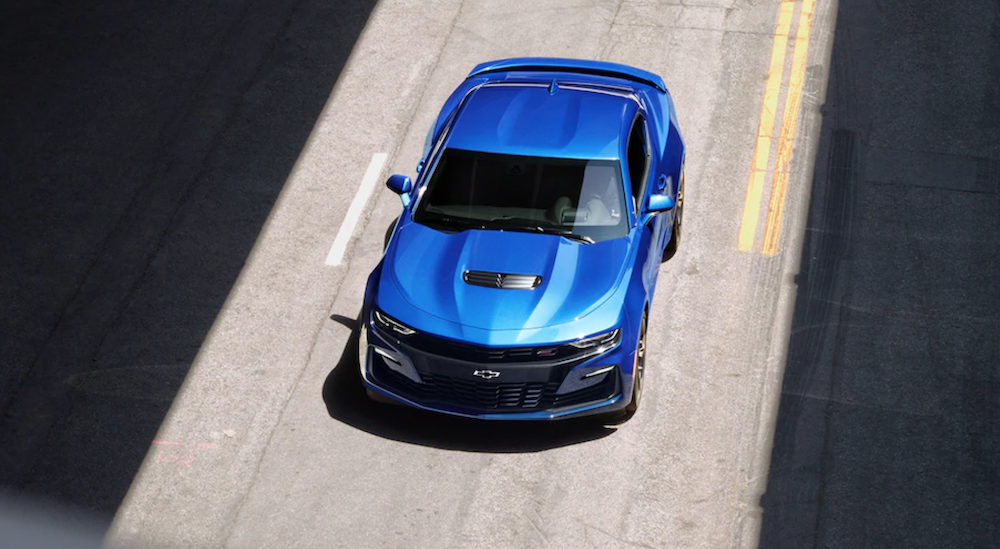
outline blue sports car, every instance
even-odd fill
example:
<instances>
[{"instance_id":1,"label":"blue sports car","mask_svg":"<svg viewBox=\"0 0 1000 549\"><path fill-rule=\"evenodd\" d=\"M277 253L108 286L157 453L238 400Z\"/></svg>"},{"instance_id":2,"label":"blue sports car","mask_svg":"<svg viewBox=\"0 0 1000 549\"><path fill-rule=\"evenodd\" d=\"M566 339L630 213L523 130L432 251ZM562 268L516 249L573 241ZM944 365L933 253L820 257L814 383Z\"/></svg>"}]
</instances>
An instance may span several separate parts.
<instances>
[{"instance_id":1,"label":"blue sports car","mask_svg":"<svg viewBox=\"0 0 1000 549\"><path fill-rule=\"evenodd\" d=\"M517 58L479 64L448 99L429 132L415 182L403 175L392 175L386 184L402 198L403 212L387 234L385 253L368 280L361 317L359 355L361 378L371 398L466 417L507 420L549 420L599 414L631 416L642 396L648 313L661 263L676 253L681 234L684 185L684 147L671 98L660 76L627 66L604 62L546 58Z\"/></svg>"}]
</instances>

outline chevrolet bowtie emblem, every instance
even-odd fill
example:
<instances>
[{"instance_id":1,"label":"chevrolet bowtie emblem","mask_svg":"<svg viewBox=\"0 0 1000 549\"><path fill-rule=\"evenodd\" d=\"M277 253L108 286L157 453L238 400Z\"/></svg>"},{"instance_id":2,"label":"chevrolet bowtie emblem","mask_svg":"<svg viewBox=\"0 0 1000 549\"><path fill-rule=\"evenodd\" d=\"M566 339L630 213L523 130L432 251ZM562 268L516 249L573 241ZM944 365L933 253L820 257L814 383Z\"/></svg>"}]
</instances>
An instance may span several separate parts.
<instances>
[{"instance_id":1,"label":"chevrolet bowtie emblem","mask_svg":"<svg viewBox=\"0 0 1000 549\"><path fill-rule=\"evenodd\" d=\"M474 377L475 376L481 377L486 380L493 379L500 376L500 372L489 370L477 370L473 372Z\"/></svg>"}]
</instances>

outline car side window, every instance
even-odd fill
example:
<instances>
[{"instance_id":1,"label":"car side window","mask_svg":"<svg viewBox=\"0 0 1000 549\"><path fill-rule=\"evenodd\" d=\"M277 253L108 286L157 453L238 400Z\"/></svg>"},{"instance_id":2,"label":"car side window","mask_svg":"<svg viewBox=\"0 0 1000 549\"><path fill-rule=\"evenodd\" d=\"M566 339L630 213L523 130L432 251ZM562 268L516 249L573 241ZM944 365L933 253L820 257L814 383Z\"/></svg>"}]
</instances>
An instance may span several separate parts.
<instances>
[{"instance_id":1,"label":"car side window","mask_svg":"<svg viewBox=\"0 0 1000 549\"><path fill-rule=\"evenodd\" d=\"M642 200L646 184L649 161L648 147L645 141L644 119L641 115L637 115L630 131L627 147L627 160L634 207L638 214L642 205Z\"/></svg>"}]
</instances>

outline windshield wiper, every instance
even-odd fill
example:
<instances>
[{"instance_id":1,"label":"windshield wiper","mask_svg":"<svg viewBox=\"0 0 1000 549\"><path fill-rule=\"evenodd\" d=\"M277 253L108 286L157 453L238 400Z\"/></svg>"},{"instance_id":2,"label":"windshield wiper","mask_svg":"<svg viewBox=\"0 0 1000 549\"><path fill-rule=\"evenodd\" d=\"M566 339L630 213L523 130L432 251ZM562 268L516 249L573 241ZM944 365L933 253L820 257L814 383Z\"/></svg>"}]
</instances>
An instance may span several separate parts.
<instances>
[{"instance_id":1,"label":"windshield wiper","mask_svg":"<svg viewBox=\"0 0 1000 549\"><path fill-rule=\"evenodd\" d=\"M561 236L580 242L588 244L592 244L595 242L591 237L584 235L574 233L569 230L552 227L534 226L529 227L520 227L504 228L503 230L530 232L537 232L547 234L553 234Z\"/></svg>"},{"instance_id":2,"label":"windshield wiper","mask_svg":"<svg viewBox=\"0 0 1000 549\"><path fill-rule=\"evenodd\" d=\"M585 235L577 234L567 230L553 229L547 229L542 232L557 234L575 241L582 242L588 244L592 244L596 242L590 237Z\"/></svg>"},{"instance_id":3,"label":"windshield wiper","mask_svg":"<svg viewBox=\"0 0 1000 549\"><path fill-rule=\"evenodd\" d=\"M485 223L463 218L455 218L438 215L431 217L425 215L415 221L425 224L436 224L461 230L470 229L507 231L518 232L533 232L559 235L582 243L591 244L595 242L591 237L574 233L570 230L536 225L510 226L499 225L495 226L489 226ZM504 216L491 219L490 221L509 221L515 219L522 219L529 221L525 218L518 218L511 216Z\"/></svg>"},{"instance_id":4,"label":"windshield wiper","mask_svg":"<svg viewBox=\"0 0 1000 549\"><path fill-rule=\"evenodd\" d=\"M462 218L454 218L440 215L430 216L424 215L419 219L415 219L416 222L424 224L441 226L448 228L461 230L472 229L486 229L486 225L482 223Z\"/></svg>"}]
</instances>

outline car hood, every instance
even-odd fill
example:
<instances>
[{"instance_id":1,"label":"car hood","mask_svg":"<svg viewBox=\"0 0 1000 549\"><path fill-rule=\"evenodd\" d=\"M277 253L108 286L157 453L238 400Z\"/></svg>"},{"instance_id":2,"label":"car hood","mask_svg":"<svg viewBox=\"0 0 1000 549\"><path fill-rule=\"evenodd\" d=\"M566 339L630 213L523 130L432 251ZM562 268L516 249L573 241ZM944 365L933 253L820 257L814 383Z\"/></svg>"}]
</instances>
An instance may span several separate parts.
<instances>
[{"instance_id":1,"label":"car hood","mask_svg":"<svg viewBox=\"0 0 1000 549\"><path fill-rule=\"evenodd\" d=\"M384 271L408 303L426 313L451 322L491 330L534 329L572 321L590 313L611 296L622 278L629 252L629 240L622 238L588 244L572 241L556 235L503 231L468 230L451 234L441 232L416 223L408 223L399 229L385 257ZM465 270L542 276L540 286L530 290L504 289L471 285L463 280Z\"/></svg>"}]
</instances>

